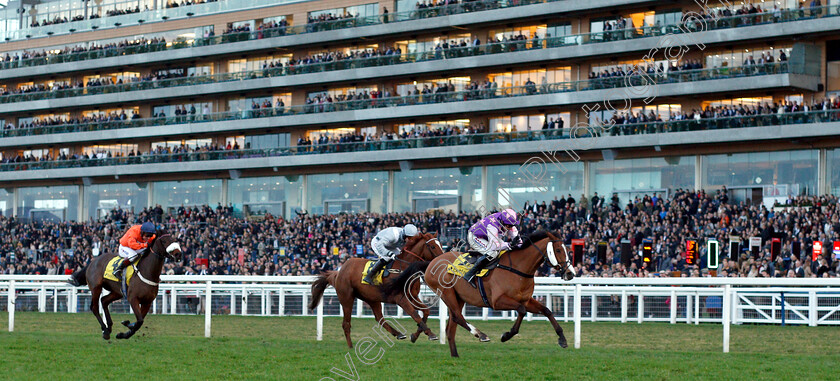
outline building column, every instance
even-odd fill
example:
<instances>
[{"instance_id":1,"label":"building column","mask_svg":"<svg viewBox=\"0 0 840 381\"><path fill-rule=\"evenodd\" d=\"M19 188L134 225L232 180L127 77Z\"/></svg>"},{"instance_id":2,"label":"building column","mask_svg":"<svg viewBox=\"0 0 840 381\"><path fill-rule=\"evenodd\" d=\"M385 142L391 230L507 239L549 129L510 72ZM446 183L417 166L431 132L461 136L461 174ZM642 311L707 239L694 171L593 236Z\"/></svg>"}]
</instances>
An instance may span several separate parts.
<instances>
[{"instance_id":1,"label":"building column","mask_svg":"<svg viewBox=\"0 0 840 381\"><path fill-rule=\"evenodd\" d=\"M85 193L87 188L84 184L78 185L78 198L77 217L77 221L82 222L86 220L87 212L87 206L85 200Z\"/></svg>"},{"instance_id":2,"label":"building column","mask_svg":"<svg viewBox=\"0 0 840 381\"><path fill-rule=\"evenodd\" d=\"M229 202L228 191L228 179L222 179L221 189L220 200L223 206L227 206ZM213 207L211 204L211 208Z\"/></svg>"},{"instance_id":3,"label":"building column","mask_svg":"<svg viewBox=\"0 0 840 381\"><path fill-rule=\"evenodd\" d=\"M828 172L827 149L819 149L818 154L818 160L817 173L818 177L816 195L822 195L830 193L832 184L831 185L828 176Z\"/></svg>"},{"instance_id":4,"label":"building column","mask_svg":"<svg viewBox=\"0 0 840 381\"><path fill-rule=\"evenodd\" d=\"M154 183L152 182L148 182L146 188L147 186L147 208L152 209L155 207L154 198Z\"/></svg>"},{"instance_id":5,"label":"building column","mask_svg":"<svg viewBox=\"0 0 840 381\"><path fill-rule=\"evenodd\" d=\"M696 155L695 160L694 188L695 191L698 191L703 188L703 185L705 182L703 177L705 172L703 165L704 161L702 155Z\"/></svg>"},{"instance_id":6,"label":"building column","mask_svg":"<svg viewBox=\"0 0 840 381\"><path fill-rule=\"evenodd\" d=\"M301 206L302 212L308 212L308 175L301 175L302 179L301 194Z\"/></svg>"},{"instance_id":7,"label":"building column","mask_svg":"<svg viewBox=\"0 0 840 381\"><path fill-rule=\"evenodd\" d=\"M20 196L19 191L20 188L14 188L13 191L12 204L13 202L12 209L12 215L17 218L18 216L19 218L18 214L19 196Z\"/></svg>"},{"instance_id":8,"label":"building column","mask_svg":"<svg viewBox=\"0 0 840 381\"><path fill-rule=\"evenodd\" d=\"M490 201L491 195L495 195L495 189L491 190L489 185L488 170L487 166L481 166L481 187L483 195L481 205L485 215L490 210L492 205Z\"/></svg>"},{"instance_id":9,"label":"building column","mask_svg":"<svg viewBox=\"0 0 840 381\"><path fill-rule=\"evenodd\" d=\"M386 204L386 210L389 214L394 212L394 198L395 178L394 171L390 170L392 171L388 171L388 192Z\"/></svg>"},{"instance_id":10,"label":"building column","mask_svg":"<svg viewBox=\"0 0 840 381\"><path fill-rule=\"evenodd\" d=\"M592 183L591 185L592 180L590 174L591 161L583 161L583 192L587 197L591 197L592 193Z\"/></svg>"}]
</instances>

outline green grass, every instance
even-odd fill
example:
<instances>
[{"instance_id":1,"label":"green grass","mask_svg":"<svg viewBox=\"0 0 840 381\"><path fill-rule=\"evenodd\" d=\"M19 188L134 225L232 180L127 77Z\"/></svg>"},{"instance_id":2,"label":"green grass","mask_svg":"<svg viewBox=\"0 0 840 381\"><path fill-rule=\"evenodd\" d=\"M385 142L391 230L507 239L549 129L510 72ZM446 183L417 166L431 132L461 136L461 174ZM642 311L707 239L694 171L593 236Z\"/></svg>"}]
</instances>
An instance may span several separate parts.
<instances>
[{"instance_id":1,"label":"green grass","mask_svg":"<svg viewBox=\"0 0 840 381\"><path fill-rule=\"evenodd\" d=\"M722 354L722 329L720 325L583 323L583 348L574 350L573 324L562 323L571 348L563 349L556 344L556 336L547 322L524 322L518 336L506 343L499 343L499 335L511 328L511 321L472 321L494 340L489 343L480 343L460 328L457 339L461 359L450 358L448 347L422 337L418 342L400 341L392 347L383 346L385 352L379 361L371 365L363 364L345 344L339 318L329 318L325 320L324 342L315 341L315 318L214 316L212 322L213 338L204 338L204 316L150 316L138 334L130 340L102 341L95 318L89 314L66 314L17 312L15 332L7 332L7 313L0 313L0 379L50 380L107 378L123 380L140 379L214 380L221 379L319 380L329 376L336 380L347 380L329 372L332 367L349 370L344 356L349 352L361 380L409 379L458 380L626 380L646 379L663 380L801 379L806 376L809 380L837 379L837 367L840 362L840 327L767 326L732 326L730 354ZM372 330L375 321L368 319L353 319L353 338L357 344L365 335L381 341ZM413 322L401 321L404 327L414 330ZM126 316L114 316L115 321L122 321ZM432 321L433 331L437 332L437 321Z\"/></svg>"}]
</instances>

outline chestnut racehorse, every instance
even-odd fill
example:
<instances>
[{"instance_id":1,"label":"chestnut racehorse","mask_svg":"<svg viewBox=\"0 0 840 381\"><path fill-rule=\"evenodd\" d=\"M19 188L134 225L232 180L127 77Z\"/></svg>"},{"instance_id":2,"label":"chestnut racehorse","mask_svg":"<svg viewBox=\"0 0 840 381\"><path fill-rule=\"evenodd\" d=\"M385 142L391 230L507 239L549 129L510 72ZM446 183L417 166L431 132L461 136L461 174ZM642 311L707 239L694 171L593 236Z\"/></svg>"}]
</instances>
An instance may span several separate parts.
<instances>
[{"instance_id":1,"label":"chestnut racehorse","mask_svg":"<svg viewBox=\"0 0 840 381\"><path fill-rule=\"evenodd\" d=\"M122 322L130 331L117 333L117 339L127 339L134 335L142 326L144 319L157 295L161 272L165 259L180 260L181 254L180 245L175 238L168 234L163 234L155 239L148 251L136 264L137 270L131 279L127 291L127 299L136 317L136 323L131 323L127 320ZM72 275L71 284L78 286L87 285L91 291L91 299L90 310L96 317L101 326L103 339L109 340L113 325L109 310L110 304L123 298L121 283L104 278L107 265L115 255L111 254L99 256L93 259L83 268ZM99 311L100 301L105 315L105 322L101 317ZM111 292L100 299L103 288Z\"/></svg>"},{"instance_id":2,"label":"chestnut racehorse","mask_svg":"<svg viewBox=\"0 0 840 381\"><path fill-rule=\"evenodd\" d=\"M430 340L438 340L426 324L429 314L428 306L410 302L408 297L418 300L420 285L418 284L409 291L411 295L407 297L404 293L384 294L383 287L397 279L397 274L383 278L383 285L377 286L361 283L363 270L368 260L363 258L351 258L346 261L338 271L328 271L318 276L312 287L312 298L308 307L311 311L317 307L327 286L333 286L343 310L343 321L342 325L348 347L353 347L350 335L350 322L355 299L359 298L368 304L372 310L377 322L391 334L400 340L405 339L405 335L392 327L383 319L381 303L395 304L399 306L418 323L418 330L411 335L411 341L415 342L421 332L429 336ZM395 260L391 269L403 271L411 264L420 261L430 261L444 252L435 234L426 233L411 237L407 237L405 247ZM418 314L418 309L424 314L421 318Z\"/></svg>"},{"instance_id":3,"label":"chestnut racehorse","mask_svg":"<svg viewBox=\"0 0 840 381\"><path fill-rule=\"evenodd\" d=\"M446 333L452 357L458 357L455 339L457 325L462 326L483 342L489 341L486 335L467 322L461 312L465 303L479 307L487 307L497 310L516 310L518 316L511 330L502 335L501 341L505 342L517 334L526 312L545 314L558 336L558 344L565 349L568 345L562 329L556 321L551 310L533 298L534 286L534 274L545 261L560 271L566 281L573 279L575 274L568 251L559 238L549 232L537 232L524 239L523 245L519 248L508 252L501 257L498 266L487 275L476 282L482 281L488 303L485 303L478 289L458 276L447 273L446 268L462 253L448 252L436 258L429 263L415 263L387 288L388 293L398 293L406 287L412 287L412 274L419 270L424 271L423 277L427 285L437 294L450 310Z\"/></svg>"}]
</instances>

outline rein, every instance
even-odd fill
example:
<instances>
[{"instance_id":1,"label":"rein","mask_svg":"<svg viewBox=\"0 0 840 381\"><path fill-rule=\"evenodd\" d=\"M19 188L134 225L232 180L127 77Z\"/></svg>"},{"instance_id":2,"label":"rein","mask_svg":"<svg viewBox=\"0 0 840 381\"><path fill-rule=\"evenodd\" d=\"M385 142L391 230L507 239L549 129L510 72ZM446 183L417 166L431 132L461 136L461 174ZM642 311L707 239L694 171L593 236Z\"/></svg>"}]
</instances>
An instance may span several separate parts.
<instances>
[{"instance_id":1,"label":"rein","mask_svg":"<svg viewBox=\"0 0 840 381\"><path fill-rule=\"evenodd\" d=\"M497 265L497 268L502 269L508 271L525 278L534 278L534 274L527 274L514 268L512 260L508 254L509 267L501 264L501 263ZM528 238L530 245L534 247L541 253L542 257L539 263L547 262L552 263L547 252L541 249L532 241ZM558 268L564 274L568 269L568 261L564 261L561 265L553 266L551 267ZM547 242L551 245L556 242L560 242L562 240L550 240Z\"/></svg>"},{"instance_id":2,"label":"rein","mask_svg":"<svg viewBox=\"0 0 840 381\"><path fill-rule=\"evenodd\" d=\"M403 252L407 253L413 256L421 261L425 261L425 258L424 258L419 255L408 249L403 249ZM429 242L430 242L436 239L437 238L432 238L424 242L424 248L428 248L429 246ZM409 262L403 259L397 258L394 259L396 260L407 264L411 262Z\"/></svg>"}]
</instances>

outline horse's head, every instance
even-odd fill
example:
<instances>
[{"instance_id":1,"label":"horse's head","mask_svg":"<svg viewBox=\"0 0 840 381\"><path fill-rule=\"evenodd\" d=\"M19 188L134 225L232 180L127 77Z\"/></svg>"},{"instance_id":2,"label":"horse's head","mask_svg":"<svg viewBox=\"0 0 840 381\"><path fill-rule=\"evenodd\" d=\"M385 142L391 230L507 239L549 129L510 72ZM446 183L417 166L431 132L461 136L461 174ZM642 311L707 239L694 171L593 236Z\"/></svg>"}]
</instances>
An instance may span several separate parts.
<instances>
[{"instance_id":1,"label":"horse's head","mask_svg":"<svg viewBox=\"0 0 840 381\"><path fill-rule=\"evenodd\" d=\"M158 256L175 261L181 261L182 253L180 244L175 237L169 234L163 234L156 238L152 246L151 251Z\"/></svg>"},{"instance_id":2,"label":"horse's head","mask_svg":"<svg viewBox=\"0 0 840 381\"><path fill-rule=\"evenodd\" d=\"M540 236L540 239L532 242L538 249L540 249L545 260L552 267L556 269L561 273L564 280L569 281L576 276L569 251L560 238L549 232L535 233L544 235L544 237Z\"/></svg>"},{"instance_id":3,"label":"horse's head","mask_svg":"<svg viewBox=\"0 0 840 381\"><path fill-rule=\"evenodd\" d=\"M433 233L424 233L411 237L407 237L405 249L406 250L415 255L424 261L430 261L436 257L443 254L443 250L441 245L437 238L437 234Z\"/></svg>"}]
</instances>

